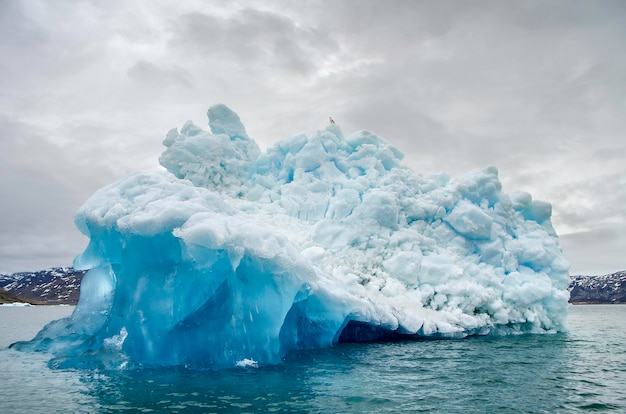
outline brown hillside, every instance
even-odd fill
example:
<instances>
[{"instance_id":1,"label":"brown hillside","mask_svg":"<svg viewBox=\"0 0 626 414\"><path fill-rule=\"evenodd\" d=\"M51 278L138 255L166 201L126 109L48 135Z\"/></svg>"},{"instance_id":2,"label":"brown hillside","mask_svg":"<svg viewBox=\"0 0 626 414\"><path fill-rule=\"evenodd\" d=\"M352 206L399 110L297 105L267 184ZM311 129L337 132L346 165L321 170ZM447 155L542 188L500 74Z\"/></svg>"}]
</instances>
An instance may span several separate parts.
<instances>
[{"instance_id":1,"label":"brown hillside","mask_svg":"<svg viewBox=\"0 0 626 414\"><path fill-rule=\"evenodd\" d=\"M18 297L10 293L3 289L0 289L0 304L11 303L19 302L22 303L35 303L32 301L28 301Z\"/></svg>"}]
</instances>

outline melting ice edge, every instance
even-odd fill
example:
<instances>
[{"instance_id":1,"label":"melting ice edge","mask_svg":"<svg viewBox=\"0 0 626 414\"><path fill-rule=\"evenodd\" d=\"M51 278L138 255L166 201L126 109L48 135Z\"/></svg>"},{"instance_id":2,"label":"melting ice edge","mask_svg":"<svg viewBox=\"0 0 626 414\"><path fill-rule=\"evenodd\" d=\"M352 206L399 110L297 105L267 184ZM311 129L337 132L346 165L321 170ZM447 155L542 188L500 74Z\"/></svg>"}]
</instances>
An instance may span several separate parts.
<instances>
[{"instance_id":1,"label":"melting ice edge","mask_svg":"<svg viewBox=\"0 0 626 414\"><path fill-rule=\"evenodd\" d=\"M344 137L338 125L333 124L311 136L299 133L269 148L264 154L249 137L237 114L221 103L208 109L210 133L190 122L167 133L159 163L169 171L135 172L93 194L75 215L76 226L91 239L87 249L74 260L74 268L90 269L82 283L79 303L70 317L49 323L32 341L15 343L12 347L26 351L45 351L52 354L51 365L62 367L102 366L112 368L147 366L183 366L204 369L275 364L291 350L325 347L340 341L362 341L403 338L460 338L471 335L555 332L566 329L569 271L551 222L551 205L524 192L503 194L495 166L473 171L453 181L445 174L423 177L400 163L404 154L384 139L366 130Z\"/></svg>"}]
</instances>

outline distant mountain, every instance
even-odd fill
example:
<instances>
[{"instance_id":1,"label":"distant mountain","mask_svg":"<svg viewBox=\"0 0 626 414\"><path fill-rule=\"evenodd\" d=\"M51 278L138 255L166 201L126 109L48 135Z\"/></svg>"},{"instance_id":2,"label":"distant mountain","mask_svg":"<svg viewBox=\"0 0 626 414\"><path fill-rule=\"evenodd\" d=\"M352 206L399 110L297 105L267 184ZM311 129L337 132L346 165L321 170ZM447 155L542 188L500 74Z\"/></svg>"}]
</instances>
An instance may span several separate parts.
<instances>
[{"instance_id":1,"label":"distant mountain","mask_svg":"<svg viewBox=\"0 0 626 414\"><path fill-rule=\"evenodd\" d=\"M66 304L75 305L78 301L80 286L83 277L86 272L74 269L70 267L64 268L54 268L32 272L22 272L9 275L0 275L0 289L24 302L48 304ZM14 302L14 300L0 298L0 303Z\"/></svg>"},{"instance_id":2,"label":"distant mountain","mask_svg":"<svg viewBox=\"0 0 626 414\"><path fill-rule=\"evenodd\" d=\"M33 272L22 272L9 275L0 275L0 303L9 303L19 301L28 302L36 304L66 304L75 305L78 300L81 280L86 272L69 267L63 268L54 268ZM570 303L626 303L626 270L602 276L572 276L572 280L568 290L570 291Z\"/></svg>"},{"instance_id":3,"label":"distant mountain","mask_svg":"<svg viewBox=\"0 0 626 414\"><path fill-rule=\"evenodd\" d=\"M601 276L573 276L569 289L570 291L570 303L626 303L626 271L620 271L618 272Z\"/></svg>"}]
</instances>

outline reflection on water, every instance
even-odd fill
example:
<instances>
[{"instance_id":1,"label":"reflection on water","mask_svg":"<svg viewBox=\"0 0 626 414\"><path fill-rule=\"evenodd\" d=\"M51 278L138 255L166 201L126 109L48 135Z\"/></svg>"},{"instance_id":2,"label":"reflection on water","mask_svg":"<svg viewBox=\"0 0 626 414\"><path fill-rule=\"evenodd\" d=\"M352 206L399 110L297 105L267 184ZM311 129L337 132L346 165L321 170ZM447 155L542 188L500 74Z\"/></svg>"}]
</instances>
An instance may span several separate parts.
<instances>
[{"instance_id":1,"label":"reflection on water","mask_svg":"<svg viewBox=\"0 0 626 414\"><path fill-rule=\"evenodd\" d=\"M574 306L570 316L571 332L566 334L504 337L481 337L459 340L423 341L374 344L340 344L332 348L290 354L282 365L259 368L241 368L217 372L201 372L182 369L151 369L105 372L97 370L50 370L46 368L46 356L20 353L5 349L1 350L0 408L27 408L31 412L69 411L86 412L140 411L197 412L263 412L272 411L295 412L428 412L567 412L593 410L626 411L626 400L621 389L626 382L626 305L597 306ZM11 323L6 321L5 309L0 309L3 333ZM28 325L29 316L20 315L20 324ZM50 395L56 395L41 405L40 400Z\"/></svg>"}]
</instances>

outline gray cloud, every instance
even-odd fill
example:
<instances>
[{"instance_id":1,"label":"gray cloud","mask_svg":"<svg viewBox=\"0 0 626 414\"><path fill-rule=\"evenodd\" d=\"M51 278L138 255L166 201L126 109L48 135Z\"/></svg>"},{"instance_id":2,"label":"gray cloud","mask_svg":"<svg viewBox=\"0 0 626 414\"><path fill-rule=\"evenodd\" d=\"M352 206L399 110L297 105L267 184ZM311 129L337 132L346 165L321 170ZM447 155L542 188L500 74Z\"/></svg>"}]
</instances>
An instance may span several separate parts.
<instances>
[{"instance_id":1,"label":"gray cloud","mask_svg":"<svg viewBox=\"0 0 626 414\"><path fill-rule=\"evenodd\" d=\"M166 68L162 68L152 63L145 61L138 61L128 69L128 75L134 80L141 82L145 82L157 87L165 87L169 85L176 87L180 87L181 86L191 88L192 84L191 77L185 69L178 67Z\"/></svg>"},{"instance_id":2,"label":"gray cloud","mask_svg":"<svg viewBox=\"0 0 626 414\"><path fill-rule=\"evenodd\" d=\"M575 258L577 264L571 269L571 274L596 275L608 274L621 269L621 267L617 267L615 263L622 263L619 261L616 262L616 258L623 257L623 252L626 251L626 244L623 235L626 231L626 226L622 223L608 227L599 227L589 231L571 234L561 235L560 239L563 250L566 257Z\"/></svg>"},{"instance_id":3,"label":"gray cloud","mask_svg":"<svg viewBox=\"0 0 626 414\"><path fill-rule=\"evenodd\" d=\"M626 7L622 1L585 2L555 1L502 2L349 0L340 2L260 1L218 1L209 3L112 1L106 2L1 1L0 5L0 53L7 57L0 62L0 132L1 197L13 203L1 205L0 272L68 263L84 241L71 224L71 215L84 199L99 187L137 168L158 168L157 159L165 131L190 119L204 126L207 106L222 101L239 113L250 135L264 147L301 130L311 132L323 127L331 114L347 133L367 128L389 140L406 154L405 163L424 174L446 171L453 177L489 164L498 166L505 191L525 190L554 204L554 223L575 272L626 268L621 253L625 239L611 230L624 228L624 139L626 128L626 56L622 52L626 31Z\"/></svg>"},{"instance_id":4,"label":"gray cloud","mask_svg":"<svg viewBox=\"0 0 626 414\"><path fill-rule=\"evenodd\" d=\"M592 228L622 222L626 216L626 174L621 173L617 174L608 174L577 182L560 185L556 196L563 211L560 219L571 228Z\"/></svg>"},{"instance_id":5,"label":"gray cloud","mask_svg":"<svg viewBox=\"0 0 626 414\"><path fill-rule=\"evenodd\" d=\"M0 182L0 191L3 201L0 205L0 271L35 270L41 266L46 267L59 263L61 257L68 265L79 248L84 244L84 237L74 230L72 221L73 213L83 202L75 190L81 187L76 181L82 171L89 175L90 170L83 168L72 169L74 162L53 146L42 140L37 129L6 119L0 118L0 129L4 135L0 145L0 174L3 178ZM85 198L87 186L83 186L81 195Z\"/></svg>"},{"instance_id":6,"label":"gray cloud","mask_svg":"<svg viewBox=\"0 0 626 414\"><path fill-rule=\"evenodd\" d=\"M612 162L616 161L620 162L626 159L626 147L617 144L611 148L600 148L594 151L592 155L593 159L600 162Z\"/></svg>"},{"instance_id":7,"label":"gray cloud","mask_svg":"<svg viewBox=\"0 0 626 414\"><path fill-rule=\"evenodd\" d=\"M240 69L248 73L258 71L286 71L293 74L306 75L315 70L319 55L331 52L337 45L324 33L313 28L299 26L292 20L277 13L252 9L244 9L227 18L218 17L207 13L193 12L182 15L172 25L174 47L189 49L209 57L216 57L218 65L220 59L227 59L236 63Z\"/></svg>"}]
</instances>

